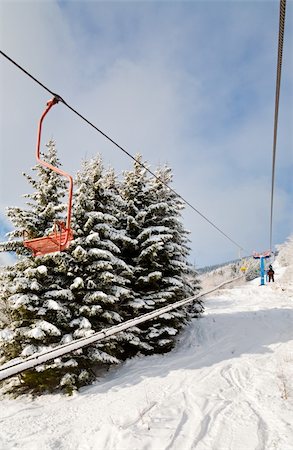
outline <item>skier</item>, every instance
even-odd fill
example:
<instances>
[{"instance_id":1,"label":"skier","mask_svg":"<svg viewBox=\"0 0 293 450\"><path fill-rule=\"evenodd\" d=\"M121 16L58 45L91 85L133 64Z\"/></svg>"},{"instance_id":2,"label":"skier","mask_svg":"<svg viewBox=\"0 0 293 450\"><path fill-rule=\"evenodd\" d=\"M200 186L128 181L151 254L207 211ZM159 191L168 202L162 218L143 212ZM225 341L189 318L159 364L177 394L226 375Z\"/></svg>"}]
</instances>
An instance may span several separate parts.
<instances>
[{"instance_id":1,"label":"skier","mask_svg":"<svg viewBox=\"0 0 293 450\"><path fill-rule=\"evenodd\" d=\"M269 278L268 282L269 281L270 283L270 281L274 282L274 271L272 265L269 265L269 271L268 269L267 274Z\"/></svg>"}]
</instances>

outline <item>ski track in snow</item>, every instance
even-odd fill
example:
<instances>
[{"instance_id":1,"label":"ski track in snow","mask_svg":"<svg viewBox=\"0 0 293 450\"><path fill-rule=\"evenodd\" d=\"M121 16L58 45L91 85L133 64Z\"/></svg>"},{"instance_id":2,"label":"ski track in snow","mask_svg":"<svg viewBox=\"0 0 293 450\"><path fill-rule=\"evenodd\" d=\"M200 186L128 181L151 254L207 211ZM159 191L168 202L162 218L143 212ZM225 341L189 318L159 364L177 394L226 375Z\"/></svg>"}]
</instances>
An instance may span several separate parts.
<instances>
[{"instance_id":1,"label":"ski track in snow","mask_svg":"<svg viewBox=\"0 0 293 450\"><path fill-rule=\"evenodd\" d=\"M206 312L201 319L193 321L182 335L177 348L168 354L133 359L112 370L93 386L85 388L71 397L49 395L33 400L27 397L14 400L2 399L0 407L0 449L47 450L250 450L293 450L293 444L293 308L293 283L282 286L282 276L285 270L276 266L276 283L262 287L258 286L258 280L230 289L223 290L206 300Z\"/></svg>"}]
</instances>

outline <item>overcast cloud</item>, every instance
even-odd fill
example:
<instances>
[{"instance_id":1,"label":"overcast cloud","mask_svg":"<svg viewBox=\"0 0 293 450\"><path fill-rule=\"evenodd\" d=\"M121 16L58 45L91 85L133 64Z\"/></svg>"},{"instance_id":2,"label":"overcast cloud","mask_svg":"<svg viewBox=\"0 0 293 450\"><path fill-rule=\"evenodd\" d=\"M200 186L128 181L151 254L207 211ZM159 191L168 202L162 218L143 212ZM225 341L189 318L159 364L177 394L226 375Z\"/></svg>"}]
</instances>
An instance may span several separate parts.
<instances>
[{"instance_id":1,"label":"overcast cloud","mask_svg":"<svg viewBox=\"0 0 293 450\"><path fill-rule=\"evenodd\" d=\"M269 244L270 185L279 8L279 2L223 2L191 2L11 2L1 1L1 49L61 96L131 153L141 152L153 170L158 164L169 163L174 171L174 188L227 234L244 246L247 252L266 249ZM4 214L5 207L22 204L21 195L29 190L22 173L33 167L37 122L49 95L1 57L1 184L0 213ZM278 139L274 222L274 243L282 242L293 230L292 203L293 143L292 130L293 116L292 61L293 49L292 34L293 4L288 1L287 10ZM131 167L133 162L111 144L81 121L62 105L57 105L45 121L44 142L55 139L63 167L74 174L79 169L82 159L101 152L105 166L113 165L118 173ZM185 225L191 232L191 262L201 266L235 258L238 249L187 207L184 216Z\"/></svg>"}]
</instances>

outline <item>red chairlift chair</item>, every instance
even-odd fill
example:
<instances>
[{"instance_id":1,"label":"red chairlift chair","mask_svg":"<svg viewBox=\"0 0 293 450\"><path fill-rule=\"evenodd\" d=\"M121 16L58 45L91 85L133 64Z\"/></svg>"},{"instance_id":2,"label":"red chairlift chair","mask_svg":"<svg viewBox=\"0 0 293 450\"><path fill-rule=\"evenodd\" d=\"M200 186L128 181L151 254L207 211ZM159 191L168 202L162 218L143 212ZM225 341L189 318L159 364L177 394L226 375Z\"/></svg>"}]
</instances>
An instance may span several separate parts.
<instances>
[{"instance_id":1,"label":"red chairlift chair","mask_svg":"<svg viewBox=\"0 0 293 450\"><path fill-rule=\"evenodd\" d=\"M36 150L36 158L39 163L45 167L67 178L69 182L68 201L66 224L60 221L55 220L54 231L48 235L43 237L28 240L24 240L23 245L32 250L34 256L44 255L50 253L62 251L68 248L70 242L73 238L73 232L70 226L72 205L73 183L73 179L69 174L40 159L40 146L42 126L43 121L46 115L52 107L54 105L58 103L59 99L55 97L47 102L47 106L42 115L39 122Z\"/></svg>"}]
</instances>

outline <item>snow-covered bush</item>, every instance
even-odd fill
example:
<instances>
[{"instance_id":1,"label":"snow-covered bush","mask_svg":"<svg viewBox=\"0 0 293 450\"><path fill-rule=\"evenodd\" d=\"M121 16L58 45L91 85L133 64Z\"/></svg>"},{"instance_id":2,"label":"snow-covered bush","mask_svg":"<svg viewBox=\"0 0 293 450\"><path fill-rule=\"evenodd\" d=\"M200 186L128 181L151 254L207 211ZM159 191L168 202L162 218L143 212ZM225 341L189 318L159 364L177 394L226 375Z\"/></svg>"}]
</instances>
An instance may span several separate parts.
<instances>
[{"instance_id":1,"label":"snow-covered bush","mask_svg":"<svg viewBox=\"0 0 293 450\"><path fill-rule=\"evenodd\" d=\"M278 256L277 257L278 261L281 266L286 267L292 264L293 264L293 235L287 239L285 243L281 245L277 245L278 252Z\"/></svg>"}]
</instances>

